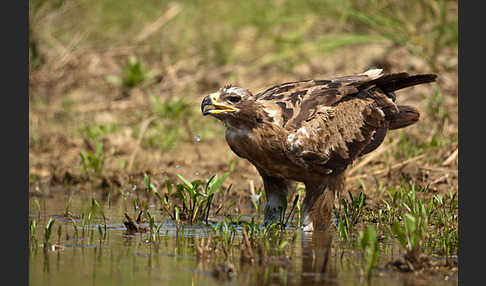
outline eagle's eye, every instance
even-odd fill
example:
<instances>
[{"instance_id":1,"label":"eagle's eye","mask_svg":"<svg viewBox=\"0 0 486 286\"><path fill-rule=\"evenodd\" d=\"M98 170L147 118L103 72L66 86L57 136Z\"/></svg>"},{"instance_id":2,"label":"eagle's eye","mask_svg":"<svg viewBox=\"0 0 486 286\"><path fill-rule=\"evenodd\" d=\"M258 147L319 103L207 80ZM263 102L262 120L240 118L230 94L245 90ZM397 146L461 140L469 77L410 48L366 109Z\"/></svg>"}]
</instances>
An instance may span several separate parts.
<instances>
[{"instance_id":1,"label":"eagle's eye","mask_svg":"<svg viewBox=\"0 0 486 286\"><path fill-rule=\"evenodd\" d=\"M228 100L233 103L236 103L240 101L242 99L240 98L242 97L238 96L231 95L227 97L227 101Z\"/></svg>"}]
</instances>

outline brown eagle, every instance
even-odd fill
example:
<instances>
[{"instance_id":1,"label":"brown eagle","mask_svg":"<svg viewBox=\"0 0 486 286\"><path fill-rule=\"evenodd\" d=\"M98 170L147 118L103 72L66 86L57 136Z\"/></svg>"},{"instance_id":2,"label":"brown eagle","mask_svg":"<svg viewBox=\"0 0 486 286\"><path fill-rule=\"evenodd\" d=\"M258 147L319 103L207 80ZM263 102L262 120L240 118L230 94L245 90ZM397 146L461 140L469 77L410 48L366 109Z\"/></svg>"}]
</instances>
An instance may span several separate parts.
<instances>
[{"instance_id":1,"label":"brown eagle","mask_svg":"<svg viewBox=\"0 0 486 286\"><path fill-rule=\"evenodd\" d=\"M226 127L225 137L230 147L238 156L246 159L256 167L263 180L267 200L264 212L264 222L277 221L286 206L287 195L291 192L295 182L305 183L306 196L303 203L302 227L305 231L324 230L329 226L335 194L344 189L345 170L355 159L376 149L383 141L388 130L403 128L419 121L419 111L413 107L395 104L395 91L411 86L435 81L437 75L431 74L410 75L406 73L383 74L382 69L373 69L357 75L347 76L326 80L304 80L279 84L255 95L246 89L229 85L205 97L201 105L202 115L211 115L222 121Z\"/></svg>"}]
</instances>

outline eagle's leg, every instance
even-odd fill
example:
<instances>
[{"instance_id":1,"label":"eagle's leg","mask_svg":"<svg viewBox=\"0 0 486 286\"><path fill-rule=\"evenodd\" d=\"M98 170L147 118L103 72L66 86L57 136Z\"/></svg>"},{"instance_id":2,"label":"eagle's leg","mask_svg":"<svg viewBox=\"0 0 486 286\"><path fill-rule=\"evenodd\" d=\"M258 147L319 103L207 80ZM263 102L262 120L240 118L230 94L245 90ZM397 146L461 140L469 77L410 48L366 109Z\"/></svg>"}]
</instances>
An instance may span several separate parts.
<instances>
[{"instance_id":1,"label":"eagle's leg","mask_svg":"<svg viewBox=\"0 0 486 286\"><path fill-rule=\"evenodd\" d=\"M328 179L325 183L318 184L314 183L305 183L306 189L306 196L303 203L302 227L304 231L313 231L317 230L324 231L330 226L336 192L340 192L344 187L344 174L336 174Z\"/></svg>"},{"instance_id":2,"label":"eagle's leg","mask_svg":"<svg viewBox=\"0 0 486 286\"><path fill-rule=\"evenodd\" d=\"M289 188L292 186L292 181L291 181L276 177L268 176L261 173L262 178L263 180L265 193L267 201L264 210L264 223L267 224L273 222L278 222L284 219L283 217L287 203L287 196L289 192Z\"/></svg>"},{"instance_id":3,"label":"eagle's leg","mask_svg":"<svg viewBox=\"0 0 486 286\"><path fill-rule=\"evenodd\" d=\"M325 230L329 225L330 220L332 213L332 208L334 200L334 192L327 189L327 185L313 184L306 184L306 195L303 204L302 226L304 231Z\"/></svg>"}]
</instances>

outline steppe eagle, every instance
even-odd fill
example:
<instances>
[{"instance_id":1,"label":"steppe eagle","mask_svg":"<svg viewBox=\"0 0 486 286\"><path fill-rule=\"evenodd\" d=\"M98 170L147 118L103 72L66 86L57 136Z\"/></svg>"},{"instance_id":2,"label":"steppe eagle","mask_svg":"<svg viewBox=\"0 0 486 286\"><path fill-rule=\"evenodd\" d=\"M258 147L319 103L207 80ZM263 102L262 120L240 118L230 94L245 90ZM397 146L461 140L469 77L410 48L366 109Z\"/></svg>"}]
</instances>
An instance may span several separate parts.
<instances>
[{"instance_id":1,"label":"steppe eagle","mask_svg":"<svg viewBox=\"0 0 486 286\"><path fill-rule=\"evenodd\" d=\"M231 150L239 156L246 159L254 165L262 177L267 200L264 211L264 223L277 220L281 215L286 205L287 196L296 182L304 182L306 196L303 202L302 224L304 231L323 230L329 226L335 194L344 189L345 170L355 159L376 149L383 141L388 130L399 129L413 124L419 120L419 111L414 107L396 104L394 91L416 85L435 81L437 75L431 74L410 75L404 72L400 73L384 74L381 69L372 69L360 74L325 80L304 80L279 84L254 95L248 90L240 87L228 85L205 97L202 101L201 108L203 115L211 115L223 122L226 127L225 137Z\"/></svg>"}]
</instances>

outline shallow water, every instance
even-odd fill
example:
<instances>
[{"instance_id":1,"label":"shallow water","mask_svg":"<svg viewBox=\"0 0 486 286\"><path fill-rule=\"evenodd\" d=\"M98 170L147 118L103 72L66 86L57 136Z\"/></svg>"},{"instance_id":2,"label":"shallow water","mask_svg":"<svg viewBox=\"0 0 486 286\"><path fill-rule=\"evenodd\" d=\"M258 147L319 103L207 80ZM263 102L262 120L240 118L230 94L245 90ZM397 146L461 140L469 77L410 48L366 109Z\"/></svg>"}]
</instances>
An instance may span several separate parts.
<instances>
[{"instance_id":1,"label":"shallow water","mask_svg":"<svg viewBox=\"0 0 486 286\"><path fill-rule=\"evenodd\" d=\"M288 264L277 263L264 265L240 263L238 259L231 260L234 265L232 274L219 279L214 271L220 265L226 265L221 259L211 260L198 260L194 250L195 238L206 237L210 230L204 226L195 226L185 225L184 230L184 239L176 240L176 226L169 221L156 221L157 225L162 222L160 243L150 243L148 233L131 235L126 235L123 223L123 214L126 210L131 214L135 213L129 199L120 199L110 205L105 201L102 205L108 219L106 237L102 240L97 226L103 226L102 221L92 222L84 238L75 239L73 224L59 215L64 213L68 198L66 194L60 193L51 198L39 198L41 209L40 215L31 198L29 217L38 220L37 237L42 241L45 223L51 215L56 218L51 237L51 243L61 245L63 250L37 249L31 248L29 259L29 285L36 285L215 285L402 285L457 285L457 273L450 277L444 275L426 276L426 278L412 274L403 274L387 270L375 270L369 282L360 275L360 257L358 251L350 249L333 239L335 233L304 233L298 230L296 240L293 245L291 258ZM75 215L91 204L91 194L73 196L71 210ZM380 261L390 261L399 257L399 249L397 245L387 245L380 255ZM152 205L150 210L158 220L162 217ZM62 235L58 240L57 231L62 224ZM326 265L324 260L329 250L329 255Z\"/></svg>"}]
</instances>

